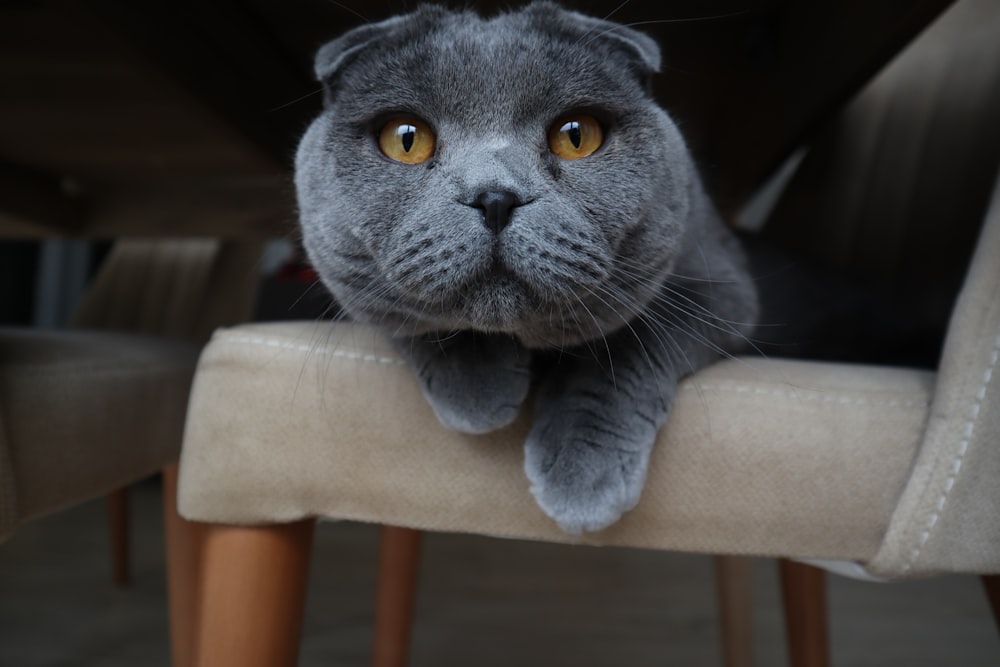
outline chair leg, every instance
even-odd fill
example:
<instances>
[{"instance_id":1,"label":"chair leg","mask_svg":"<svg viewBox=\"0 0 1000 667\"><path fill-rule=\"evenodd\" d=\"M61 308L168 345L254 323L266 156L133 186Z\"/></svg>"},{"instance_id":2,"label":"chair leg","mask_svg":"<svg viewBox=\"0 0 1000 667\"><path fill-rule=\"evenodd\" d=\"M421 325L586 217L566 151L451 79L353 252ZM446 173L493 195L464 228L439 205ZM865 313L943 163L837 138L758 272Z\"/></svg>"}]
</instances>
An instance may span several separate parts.
<instances>
[{"instance_id":1,"label":"chair leg","mask_svg":"<svg viewBox=\"0 0 1000 667\"><path fill-rule=\"evenodd\" d=\"M106 498L107 519L109 535L109 543L113 582L120 587L127 587L130 583L129 509L129 487L122 487L111 492Z\"/></svg>"},{"instance_id":2,"label":"chair leg","mask_svg":"<svg viewBox=\"0 0 1000 667\"><path fill-rule=\"evenodd\" d=\"M373 667L404 667L407 661L416 594L422 532L405 528L383 526L381 530L375 608L374 635L371 663Z\"/></svg>"},{"instance_id":3,"label":"chair leg","mask_svg":"<svg viewBox=\"0 0 1000 667\"><path fill-rule=\"evenodd\" d=\"M722 642L723 662L724 667L751 667L753 663L753 619L751 562L749 558L730 556L716 556L714 559Z\"/></svg>"},{"instance_id":4,"label":"chair leg","mask_svg":"<svg viewBox=\"0 0 1000 667\"><path fill-rule=\"evenodd\" d=\"M782 558L779 563L789 658L791 667L829 667L829 653L825 572L817 568Z\"/></svg>"},{"instance_id":5,"label":"chair leg","mask_svg":"<svg viewBox=\"0 0 1000 667\"><path fill-rule=\"evenodd\" d=\"M1000 575L985 575L981 577L982 584L991 608L994 620L999 633L1000 631Z\"/></svg>"},{"instance_id":6,"label":"chair leg","mask_svg":"<svg viewBox=\"0 0 1000 667\"><path fill-rule=\"evenodd\" d=\"M288 524L252 527L205 525L204 536L200 606L195 665L199 667L290 667L296 664L302 628L315 521L310 519Z\"/></svg>"},{"instance_id":7,"label":"chair leg","mask_svg":"<svg viewBox=\"0 0 1000 667\"><path fill-rule=\"evenodd\" d=\"M162 474L169 618L172 667L192 667L195 656L201 569L201 553L204 525L183 519L177 512L176 495L178 469L175 464L165 468Z\"/></svg>"}]
</instances>

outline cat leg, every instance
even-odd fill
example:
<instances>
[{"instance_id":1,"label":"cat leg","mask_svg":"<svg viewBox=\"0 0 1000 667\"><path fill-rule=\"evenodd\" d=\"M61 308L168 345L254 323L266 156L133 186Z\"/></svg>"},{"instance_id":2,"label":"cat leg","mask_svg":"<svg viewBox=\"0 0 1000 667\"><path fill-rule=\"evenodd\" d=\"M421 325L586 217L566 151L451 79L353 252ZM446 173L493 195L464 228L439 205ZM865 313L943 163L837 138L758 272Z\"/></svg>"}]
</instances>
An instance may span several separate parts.
<instances>
[{"instance_id":1,"label":"cat leg","mask_svg":"<svg viewBox=\"0 0 1000 667\"><path fill-rule=\"evenodd\" d=\"M616 341L608 341L614 353L602 361L588 350L581 351L579 357L568 362L564 358L540 387L534 425L525 443L525 469L538 505L568 533L599 530L615 522L638 502L645 480L649 459L659 428L663 424L676 387L676 372L652 365L660 363L640 353L634 357Z\"/></svg>"},{"instance_id":2,"label":"cat leg","mask_svg":"<svg viewBox=\"0 0 1000 667\"><path fill-rule=\"evenodd\" d=\"M525 468L539 506L567 532L596 531L608 526L638 502L646 476L649 459L658 432L666 420L679 380L741 346L753 325L753 298L744 301L745 325L717 318L710 307L722 297L732 302L741 295L736 282L717 285L711 298L691 290L680 308L652 307L644 316L606 339L606 345L592 343L593 349L578 348L573 358L564 357L541 384L534 425L525 444ZM671 286L674 296L682 292Z\"/></svg>"},{"instance_id":3,"label":"cat leg","mask_svg":"<svg viewBox=\"0 0 1000 667\"><path fill-rule=\"evenodd\" d=\"M415 373L423 393L440 421L448 429L473 434L486 433L508 425L515 419L528 392L531 379L530 352L511 336L473 332L459 332L450 334L434 334L396 340L397 347L408 360Z\"/></svg>"}]
</instances>

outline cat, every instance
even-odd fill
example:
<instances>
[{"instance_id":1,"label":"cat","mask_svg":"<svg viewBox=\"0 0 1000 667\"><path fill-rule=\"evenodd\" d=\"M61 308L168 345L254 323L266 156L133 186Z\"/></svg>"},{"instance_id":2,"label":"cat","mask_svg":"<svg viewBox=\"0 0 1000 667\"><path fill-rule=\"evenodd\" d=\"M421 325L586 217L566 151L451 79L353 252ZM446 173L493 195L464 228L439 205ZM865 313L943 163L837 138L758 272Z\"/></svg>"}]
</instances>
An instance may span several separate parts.
<instances>
[{"instance_id":1,"label":"cat","mask_svg":"<svg viewBox=\"0 0 1000 667\"><path fill-rule=\"evenodd\" d=\"M324 93L323 110L304 133L297 150L295 179L303 244L313 266L348 318L385 327L412 368L426 398L444 427L471 434L488 433L512 423L534 387L534 418L525 446L524 468L537 504L566 532L600 531L638 503L654 443L681 378L740 349L755 326L757 299L738 243L709 201L680 131L649 91L662 60L656 41L637 30L540 2L491 17L426 4L409 14L355 28L320 48L314 66Z\"/></svg>"}]
</instances>

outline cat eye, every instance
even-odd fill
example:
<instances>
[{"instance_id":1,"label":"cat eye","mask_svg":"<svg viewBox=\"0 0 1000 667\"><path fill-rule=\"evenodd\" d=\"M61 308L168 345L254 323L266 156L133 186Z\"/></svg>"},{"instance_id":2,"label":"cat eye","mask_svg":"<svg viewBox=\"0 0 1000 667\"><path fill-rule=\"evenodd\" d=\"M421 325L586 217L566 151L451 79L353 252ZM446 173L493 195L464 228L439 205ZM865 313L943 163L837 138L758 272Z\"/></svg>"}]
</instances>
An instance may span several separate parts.
<instances>
[{"instance_id":1,"label":"cat eye","mask_svg":"<svg viewBox=\"0 0 1000 667\"><path fill-rule=\"evenodd\" d=\"M557 121L550 129L548 135L549 148L556 155L567 160L576 160L589 156L601 147L604 138L602 127L596 119L588 115L581 114L565 117Z\"/></svg>"},{"instance_id":2,"label":"cat eye","mask_svg":"<svg viewBox=\"0 0 1000 667\"><path fill-rule=\"evenodd\" d=\"M427 161L434 153L436 144L436 138L430 127L424 122L416 118L407 117L394 119L388 122L380 131L378 141L380 149L386 156L396 161L408 164L420 164Z\"/></svg>"}]
</instances>

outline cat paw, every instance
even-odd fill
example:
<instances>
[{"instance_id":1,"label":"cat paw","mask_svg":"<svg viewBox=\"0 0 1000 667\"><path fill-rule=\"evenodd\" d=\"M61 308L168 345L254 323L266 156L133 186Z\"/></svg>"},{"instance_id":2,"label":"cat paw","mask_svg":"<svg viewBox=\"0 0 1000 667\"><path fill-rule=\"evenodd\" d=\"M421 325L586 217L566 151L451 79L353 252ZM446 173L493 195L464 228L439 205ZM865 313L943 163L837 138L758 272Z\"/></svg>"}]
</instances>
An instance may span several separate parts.
<instances>
[{"instance_id":1,"label":"cat paw","mask_svg":"<svg viewBox=\"0 0 1000 667\"><path fill-rule=\"evenodd\" d=\"M495 369L492 373L482 375L456 374L443 382L445 389L433 391L425 391L425 395L440 423L447 429L469 434L484 434L500 429L512 423L518 415L529 388L530 377L527 371L523 374Z\"/></svg>"},{"instance_id":2,"label":"cat paw","mask_svg":"<svg viewBox=\"0 0 1000 667\"><path fill-rule=\"evenodd\" d=\"M651 443L624 442L622 438L606 438L589 430L565 426L563 433L555 425L532 432L526 443L525 470L531 484L531 491L541 509L567 533L576 534L604 529L615 522L638 503L645 480Z\"/></svg>"},{"instance_id":3,"label":"cat paw","mask_svg":"<svg viewBox=\"0 0 1000 667\"><path fill-rule=\"evenodd\" d=\"M448 429L470 434L483 434L505 427L515 420L530 388L530 354L510 337L480 335L446 341L446 345L422 343L421 347L402 348L411 359L424 395L441 424Z\"/></svg>"}]
</instances>

